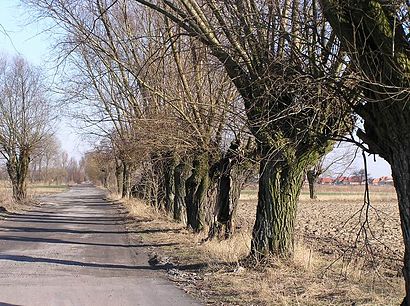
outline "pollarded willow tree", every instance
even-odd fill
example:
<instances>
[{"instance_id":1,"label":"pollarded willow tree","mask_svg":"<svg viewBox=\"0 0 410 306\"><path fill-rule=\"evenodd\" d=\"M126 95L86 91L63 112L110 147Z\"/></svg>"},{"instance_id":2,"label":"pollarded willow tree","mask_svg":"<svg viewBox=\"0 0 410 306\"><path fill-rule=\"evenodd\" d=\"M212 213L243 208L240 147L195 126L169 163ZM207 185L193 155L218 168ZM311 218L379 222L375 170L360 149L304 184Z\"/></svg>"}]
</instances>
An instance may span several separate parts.
<instances>
[{"instance_id":1,"label":"pollarded willow tree","mask_svg":"<svg viewBox=\"0 0 410 306\"><path fill-rule=\"evenodd\" d=\"M24 200L27 195L26 181L28 174L30 160L33 154L50 135L52 118L50 103L46 98L44 78L38 68L32 66L21 57L16 57L12 59L2 58L0 61L0 152L6 161L6 168L12 184L13 190L13 196L15 200L20 201Z\"/></svg>"},{"instance_id":2,"label":"pollarded willow tree","mask_svg":"<svg viewBox=\"0 0 410 306\"><path fill-rule=\"evenodd\" d=\"M151 105L171 105L180 118L191 119L178 105L187 106L194 122L210 125L205 118L213 114L206 105L212 104L196 97L205 87L196 82L195 77L204 73L195 69L205 69L209 63L209 53L219 60L242 98L247 117L248 128L256 139L259 154L261 158L257 219L253 231L252 254L258 258L271 254L286 256L293 251L293 232L297 200L306 168L314 164L328 149L333 136L345 131L351 123L344 120L349 116L345 106L334 93L335 89L328 86L327 78L336 79L340 82L344 66L338 42L321 16L316 1L283 0L272 3L263 1L201 1L197 0L163 1L126 0L118 1L98 0L92 1L28 1L53 18L69 33L79 31L82 35L73 35L74 51L81 44L92 44L93 58L104 61L107 56L118 70L107 67L107 72L116 72L122 79L122 70L132 74L139 86L156 95L144 95L142 101L149 101ZM158 69L151 76L152 70L145 70L147 61L140 61L141 54L149 54L149 58L157 56L158 52L145 53L144 49L162 42L165 35L178 39L190 36L207 48L198 48L206 53L190 67L194 73L186 73L191 88L181 90L182 98L176 99L165 94L173 88L163 88L164 79L171 78L167 69ZM197 208L201 206L197 196L203 195L209 180L205 174L209 163L195 158L191 167L191 179ZM149 32L142 33L137 30L141 27L151 30L165 25L162 19L149 19L152 13L141 8L136 10L133 5L138 2L162 14L173 27L165 34L153 35ZM190 125L199 132L199 139L210 134L195 125ZM146 81L156 77L159 82L153 84ZM198 107L198 100L201 112L197 113L191 106ZM128 8L132 9L133 15L127 14ZM136 16L144 23L136 23ZM219 125L209 131L218 131ZM188 96L193 89L193 99ZM216 100L220 106L222 101Z\"/></svg>"},{"instance_id":3,"label":"pollarded willow tree","mask_svg":"<svg viewBox=\"0 0 410 306\"><path fill-rule=\"evenodd\" d=\"M370 152L380 155L390 163L395 186L398 197L400 216L405 248L403 273L406 284L406 297L401 305L410 305L410 157L410 95L410 27L409 2L404 0L392 1L369 0L347 1L322 0L323 11L349 55L352 67L357 73L361 88L363 101L354 107L355 112L364 120L364 129L358 131L358 135L368 146Z\"/></svg>"},{"instance_id":4,"label":"pollarded willow tree","mask_svg":"<svg viewBox=\"0 0 410 306\"><path fill-rule=\"evenodd\" d=\"M251 254L258 258L271 254L286 256L292 253L294 222L296 215L296 205L306 168L316 163L321 156L329 149L330 141L335 134L343 133L350 125L345 120L349 116L345 106L336 96L333 89L327 86L326 78L340 78L343 67L339 46L334 34L328 27L319 11L317 1L286 0L273 2L261 1L210 1L192 0L156 1L134 0L153 9L165 16L188 35L196 38L209 48L211 54L221 62L244 101L247 117L248 127L256 139L261 158L257 215L253 233Z\"/></svg>"},{"instance_id":5,"label":"pollarded willow tree","mask_svg":"<svg viewBox=\"0 0 410 306\"><path fill-rule=\"evenodd\" d=\"M108 121L113 128L113 134L109 128L105 133L112 138L116 153L122 161L124 174L125 167L124 156L137 156L144 166L141 195L156 207L164 207L177 219L187 223L195 231L202 231L206 222L205 213L211 201L208 191L214 186L210 171L212 165L220 159L222 144L227 127L226 118L233 115L233 104L238 102L236 90L218 62L211 58L207 49L193 38L184 38L184 32L170 27L168 22L161 15L143 8L132 1L79 1L44 1L27 1L40 8L43 15L52 18L65 30L66 35L62 43L64 56L68 55L72 65L78 73L70 79L69 100L84 103L93 111L88 112L81 108L81 118L90 125L105 128ZM232 129L243 129L243 120Z\"/></svg>"}]
</instances>

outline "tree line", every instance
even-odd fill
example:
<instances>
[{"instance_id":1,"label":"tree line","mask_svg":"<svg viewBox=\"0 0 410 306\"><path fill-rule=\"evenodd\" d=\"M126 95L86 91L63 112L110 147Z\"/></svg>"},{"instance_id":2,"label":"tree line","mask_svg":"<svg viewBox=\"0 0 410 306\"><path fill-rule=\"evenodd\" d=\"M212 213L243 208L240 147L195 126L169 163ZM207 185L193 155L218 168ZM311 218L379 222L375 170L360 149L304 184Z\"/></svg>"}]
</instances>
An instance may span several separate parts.
<instances>
[{"instance_id":1,"label":"tree line","mask_svg":"<svg viewBox=\"0 0 410 306\"><path fill-rule=\"evenodd\" d=\"M409 106L408 102L410 58L408 2L402 1L361 0L357 1L309 0L247 1L157 0L27 1L41 17L50 18L64 32L57 38L61 58L71 68L66 71L64 92L77 111L77 117L88 131L101 139L98 148L89 158L101 166L100 174L106 183L110 172L115 176L118 192L125 197L134 196L142 198L149 204L162 209L197 232L209 229L209 236L228 237L232 234L236 207L242 186L247 179L257 176L259 189L256 221L253 230L250 256L258 261L271 255L288 258L292 254L297 203L305 173L319 163L335 141L356 132L361 147L369 153L380 155L390 163L397 192L405 249L403 274L406 282L406 296L402 305L409 305L410 287L410 181Z\"/></svg>"},{"instance_id":2,"label":"tree line","mask_svg":"<svg viewBox=\"0 0 410 306\"><path fill-rule=\"evenodd\" d=\"M38 67L32 65L20 56L9 56L5 54L0 57L0 152L1 156L0 171L1 178L10 180L12 188L13 198L17 201L24 201L27 197L27 183L66 184L72 182L80 182L84 180L85 173L83 169L84 161L79 163L62 150L60 144L55 135L56 129L55 123L57 118L56 107L49 93L50 89L45 73Z\"/></svg>"}]
</instances>

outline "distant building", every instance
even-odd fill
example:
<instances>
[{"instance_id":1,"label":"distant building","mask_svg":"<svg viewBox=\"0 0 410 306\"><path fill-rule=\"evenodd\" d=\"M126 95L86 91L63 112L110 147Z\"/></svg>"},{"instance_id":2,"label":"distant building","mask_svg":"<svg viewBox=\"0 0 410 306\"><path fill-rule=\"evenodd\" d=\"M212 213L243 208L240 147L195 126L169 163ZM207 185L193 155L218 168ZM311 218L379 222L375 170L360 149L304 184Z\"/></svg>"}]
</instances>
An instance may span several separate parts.
<instances>
[{"instance_id":1,"label":"distant building","mask_svg":"<svg viewBox=\"0 0 410 306\"><path fill-rule=\"evenodd\" d=\"M320 177L318 183L322 185L330 185L334 184L335 181L336 180L330 177L322 177L321 179Z\"/></svg>"},{"instance_id":2,"label":"distant building","mask_svg":"<svg viewBox=\"0 0 410 306\"><path fill-rule=\"evenodd\" d=\"M352 176L348 177L348 184L353 185L360 185L364 183L365 182L365 178L364 178L360 176Z\"/></svg>"},{"instance_id":3,"label":"distant building","mask_svg":"<svg viewBox=\"0 0 410 306\"><path fill-rule=\"evenodd\" d=\"M349 178L345 176L341 176L337 178L336 178L334 182L335 185L348 185L350 184L349 179Z\"/></svg>"},{"instance_id":4,"label":"distant building","mask_svg":"<svg viewBox=\"0 0 410 306\"><path fill-rule=\"evenodd\" d=\"M373 185L393 185L393 178L390 176L383 176L379 178L375 178L372 182Z\"/></svg>"},{"instance_id":5,"label":"distant building","mask_svg":"<svg viewBox=\"0 0 410 306\"><path fill-rule=\"evenodd\" d=\"M355 175L351 175L353 176L341 176L337 178L326 177L322 177L318 179L317 183L321 185L361 185L365 183L367 179L363 176ZM390 176L381 176L383 177L373 179L369 179L368 183L372 185L393 185L393 178Z\"/></svg>"}]
</instances>

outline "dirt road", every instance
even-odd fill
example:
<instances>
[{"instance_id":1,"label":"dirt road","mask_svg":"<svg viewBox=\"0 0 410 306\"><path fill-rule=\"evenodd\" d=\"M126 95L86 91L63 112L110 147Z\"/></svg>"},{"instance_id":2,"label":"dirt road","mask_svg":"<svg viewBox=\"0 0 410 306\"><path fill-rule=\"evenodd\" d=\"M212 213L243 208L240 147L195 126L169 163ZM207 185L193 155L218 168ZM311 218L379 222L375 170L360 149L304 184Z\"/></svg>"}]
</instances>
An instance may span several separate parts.
<instances>
[{"instance_id":1,"label":"dirt road","mask_svg":"<svg viewBox=\"0 0 410 306\"><path fill-rule=\"evenodd\" d=\"M16 215L11 215L5 220L0 221L0 305L157 305L199 305L165 279L161 272L150 267L146 253L148 245L130 242L123 223L123 216L116 206L105 202L103 192L91 186L78 186L65 193L47 198L46 203L27 213Z\"/></svg>"}]
</instances>

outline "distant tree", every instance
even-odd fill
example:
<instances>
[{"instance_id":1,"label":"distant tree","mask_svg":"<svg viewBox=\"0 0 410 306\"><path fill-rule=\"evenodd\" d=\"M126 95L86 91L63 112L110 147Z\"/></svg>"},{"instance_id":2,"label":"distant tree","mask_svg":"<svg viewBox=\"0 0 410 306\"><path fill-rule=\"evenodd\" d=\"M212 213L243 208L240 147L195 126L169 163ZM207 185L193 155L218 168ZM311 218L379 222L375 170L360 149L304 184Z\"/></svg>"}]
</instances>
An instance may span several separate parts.
<instances>
[{"instance_id":1,"label":"distant tree","mask_svg":"<svg viewBox=\"0 0 410 306\"><path fill-rule=\"evenodd\" d=\"M29 165L33 152L39 148L50 134L51 130L52 114L50 104L46 97L46 87L44 81L45 80L39 69L31 65L21 57L16 57L10 60L5 58L0 59L0 152L6 160L7 171L11 181L13 189L13 196L16 200L20 201L25 199L27 195L26 180L28 173Z\"/></svg>"},{"instance_id":2,"label":"distant tree","mask_svg":"<svg viewBox=\"0 0 410 306\"><path fill-rule=\"evenodd\" d=\"M358 169L360 170L356 170L352 172L352 175L358 178L359 179L359 183L360 185L364 183L366 180L366 176L365 169Z\"/></svg>"},{"instance_id":3,"label":"distant tree","mask_svg":"<svg viewBox=\"0 0 410 306\"><path fill-rule=\"evenodd\" d=\"M316 199L316 185L318 180L321 175L326 174L333 173L333 174L337 173L337 176L340 176L349 169L355 158L357 149L356 147L350 144L348 146L344 146L339 142L333 146L333 150L332 150L327 154L322 157L314 166L307 170L306 175L308 182L310 199Z\"/></svg>"},{"instance_id":4,"label":"distant tree","mask_svg":"<svg viewBox=\"0 0 410 306\"><path fill-rule=\"evenodd\" d=\"M61 145L59 141L55 135L51 134L44 138L42 145L33 152L33 156L31 160L30 172L30 176L32 181L41 181L45 183L50 183L53 178L50 172L51 168L58 168L58 160L60 156L61 150Z\"/></svg>"}]
</instances>

